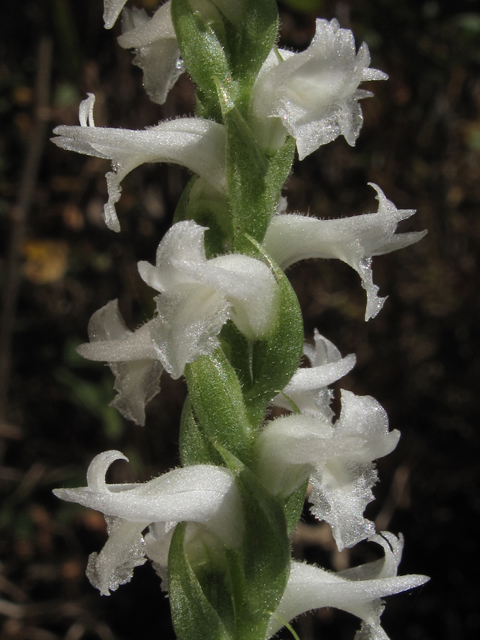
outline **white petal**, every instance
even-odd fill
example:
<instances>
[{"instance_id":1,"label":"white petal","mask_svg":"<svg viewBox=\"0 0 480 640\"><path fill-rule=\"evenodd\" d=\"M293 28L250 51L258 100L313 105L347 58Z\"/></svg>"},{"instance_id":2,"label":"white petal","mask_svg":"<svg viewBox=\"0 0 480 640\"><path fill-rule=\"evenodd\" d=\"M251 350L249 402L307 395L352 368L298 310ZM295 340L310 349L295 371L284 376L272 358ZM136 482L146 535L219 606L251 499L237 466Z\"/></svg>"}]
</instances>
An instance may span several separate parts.
<instances>
[{"instance_id":1,"label":"white petal","mask_svg":"<svg viewBox=\"0 0 480 640\"><path fill-rule=\"evenodd\" d=\"M106 30L112 28L121 12L127 0L104 0L104 12L103 17Z\"/></svg>"},{"instance_id":2,"label":"white petal","mask_svg":"<svg viewBox=\"0 0 480 640\"><path fill-rule=\"evenodd\" d=\"M384 531L369 538L369 542L375 542L384 548L384 557L375 561L341 571L337 575L350 580L365 580L395 577L397 574L402 555L404 540L402 534L397 538L394 534Z\"/></svg>"},{"instance_id":3,"label":"white petal","mask_svg":"<svg viewBox=\"0 0 480 640\"><path fill-rule=\"evenodd\" d=\"M134 7L131 11L124 10L122 23L123 35L118 38L119 45L125 48L135 48L135 53L133 63L141 68L144 73L144 86L150 98L161 105L165 102L168 93L184 70L170 13L171 2L167 2L158 9L150 20L145 12Z\"/></svg>"},{"instance_id":4,"label":"white petal","mask_svg":"<svg viewBox=\"0 0 480 640\"><path fill-rule=\"evenodd\" d=\"M224 127L214 122L197 118L185 118L163 122L152 128L140 131L108 128L75 126L59 126L54 129L54 133L60 137L51 139L59 147L88 155L112 160L114 171L106 174L109 200L104 209L107 226L117 232L120 228L114 206L119 199L121 191L120 183L127 174L140 165L147 162L168 162L182 165L203 177L217 189L222 191L226 189L225 148L226 140Z\"/></svg>"},{"instance_id":5,"label":"white petal","mask_svg":"<svg viewBox=\"0 0 480 640\"><path fill-rule=\"evenodd\" d=\"M158 357L169 374L175 379L179 378L183 373L185 365L192 362L201 355L211 355L219 345L217 336L229 316L229 304L224 296L210 289L196 285L191 285L176 295L163 294L156 298L158 315L152 333Z\"/></svg>"},{"instance_id":6,"label":"white petal","mask_svg":"<svg viewBox=\"0 0 480 640\"><path fill-rule=\"evenodd\" d=\"M350 392L342 390L342 413L335 427L336 437L340 440L358 437L359 445L356 449L329 459L323 467L319 465L311 479L313 489L309 499L312 504L311 511L319 519L329 523L339 550L352 546L361 540L373 535L375 531L373 523L362 516L368 503L374 499L372 488L377 480L377 474L372 461L389 453L396 447L400 433L396 430L389 432L386 412L376 400L368 396L359 397Z\"/></svg>"},{"instance_id":7,"label":"white petal","mask_svg":"<svg viewBox=\"0 0 480 640\"><path fill-rule=\"evenodd\" d=\"M146 524L133 523L116 518L106 517L109 537L101 552L91 554L88 563L86 573L89 580L93 586L100 590L102 595L109 595L121 585L129 582L132 577L134 568L143 565L146 560L145 556L144 541L141 533Z\"/></svg>"},{"instance_id":8,"label":"white petal","mask_svg":"<svg viewBox=\"0 0 480 640\"><path fill-rule=\"evenodd\" d=\"M152 266L147 262L143 261L138 264L140 275L148 285L160 292L174 292L181 284L194 284L197 280L184 271L182 267L184 262L202 264L207 262L204 246L204 234L207 229L192 220L177 222L169 229L159 244L156 255L156 265Z\"/></svg>"},{"instance_id":9,"label":"white petal","mask_svg":"<svg viewBox=\"0 0 480 640\"><path fill-rule=\"evenodd\" d=\"M276 318L279 302L279 290L274 275L267 266L258 260L244 255L234 254L211 259L204 265L185 262L182 266L183 272L189 275L198 282L217 291L222 293L231 304L231 318L240 330L248 339L252 340L265 337L272 329Z\"/></svg>"},{"instance_id":10,"label":"white petal","mask_svg":"<svg viewBox=\"0 0 480 640\"><path fill-rule=\"evenodd\" d=\"M385 299L377 297L378 288L373 284L371 268L371 256L380 255L413 244L422 238L426 232L395 234L398 222L412 215L415 211L399 210L388 200L377 186L373 185L376 190L379 203L378 212L334 220L321 220L296 214L278 215L273 218L265 236L264 245L269 254L285 269L299 260L311 258L337 258L348 264L357 271L362 279L362 284L367 293L367 303L366 320L375 316L381 308Z\"/></svg>"},{"instance_id":11,"label":"white petal","mask_svg":"<svg viewBox=\"0 0 480 640\"><path fill-rule=\"evenodd\" d=\"M153 562L153 566L156 572L162 580L161 586L163 591L168 591L168 558L171 541L175 530L176 523L165 523L154 523L149 527L149 531L145 537L145 551L147 556Z\"/></svg>"},{"instance_id":12,"label":"white petal","mask_svg":"<svg viewBox=\"0 0 480 640\"><path fill-rule=\"evenodd\" d=\"M276 611L278 618L289 621L306 611L323 607L334 607L350 612L367 621L367 624L378 623L373 618L372 604L380 598L398 593L421 585L428 581L427 577L419 575L411 575L373 580L350 581L319 568L296 562L292 562L289 580L281 601ZM272 616L266 637L270 637L282 627L282 623L276 618Z\"/></svg>"},{"instance_id":13,"label":"white petal","mask_svg":"<svg viewBox=\"0 0 480 640\"><path fill-rule=\"evenodd\" d=\"M277 314L279 299L278 285L270 269L260 261L243 255L234 254L206 260L204 246L204 233L206 229L192 221L182 221L174 225L168 232L158 247L155 266L141 261L138 266L141 276L148 285L163 293L158 299L158 312L162 325L155 340L166 361L165 367L175 378L182 374L185 362L191 362L202 353L211 353L218 344L216 336L229 316L248 339L264 338L273 327Z\"/></svg>"},{"instance_id":14,"label":"white petal","mask_svg":"<svg viewBox=\"0 0 480 640\"><path fill-rule=\"evenodd\" d=\"M238 547L243 533L242 529L240 497L233 476L225 469L208 465L200 465L173 470L144 484L105 485L105 489L99 491L88 487L73 489L60 489L54 490L55 495L64 500L80 504L127 521L146 525L153 522L186 521L198 522L204 524L230 546ZM105 459L101 456L111 455L109 451L100 455L100 464ZM97 455L92 464L96 468L99 464Z\"/></svg>"},{"instance_id":15,"label":"white petal","mask_svg":"<svg viewBox=\"0 0 480 640\"><path fill-rule=\"evenodd\" d=\"M340 28L336 20L329 21L317 19L316 32L309 48L302 53L286 55L281 50L279 55L269 57L263 66L254 87L253 111L258 123L258 130L262 121L266 123L272 117L281 119L286 129L296 140L300 160L322 145L328 143L343 134L349 144L354 145L362 124L362 116L358 100L372 94L357 89L362 80L375 80L386 79L386 75L376 70L367 69L370 62L368 48L364 43L356 55L352 31Z\"/></svg>"},{"instance_id":16,"label":"white petal","mask_svg":"<svg viewBox=\"0 0 480 640\"><path fill-rule=\"evenodd\" d=\"M388 416L382 406L372 396L359 396L343 389L341 393L342 409L340 417L335 426L339 437L349 437L358 436L364 440L366 446L357 450L352 460L361 463L369 462L392 452L397 445L400 435L398 430L388 431Z\"/></svg>"},{"instance_id":17,"label":"white petal","mask_svg":"<svg viewBox=\"0 0 480 640\"><path fill-rule=\"evenodd\" d=\"M85 127L89 126L94 128L94 117L93 112L95 101L95 95L92 93L88 93L88 98L82 101L79 106L79 116L80 126Z\"/></svg>"},{"instance_id":18,"label":"white petal","mask_svg":"<svg viewBox=\"0 0 480 640\"><path fill-rule=\"evenodd\" d=\"M267 424L257 440L256 446L259 474L262 480L272 493L288 495L308 477L314 469L323 467L327 460L352 453L363 445L363 440L355 436L339 438L335 437L335 429L328 421L304 415L292 415L277 419Z\"/></svg>"},{"instance_id":19,"label":"white petal","mask_svg":"<svg viewBox=\"0 0 480 640\"><path fill-rule=\"evenodd\" d=\"M320 470L312 475L311 479L312 489L309 500L312 504L311 511L318 519L326 521L331 527L339 551L373 535L375 531L374 523L363 517L363 513L366 507L374 498L371 488L377 482L377 474L373 464L359 464L347 459L338 458L330 461Z\"/></svg>"},{"instance_id":20,"label":"white petal","mask_svg":"<svg viewBox=\"0 0 480 640\"><path fill-rule=\"evenodd\" d=\"M354 367L356 360L355 356L351 354L343 359L338 349L315 329L314 334L315 347L311 347L307 342L304 346L304 352L311 364L311 368L299 368L283 391L272 400L273 405L291 410L295 409L292 403L299 409L302 414L309 415L330 421L335 416L329 405L333 398L333 393L327 387L345 375Z\"/></svg>"},{"instance_id":21,"label":"white petal","mask_svg":"<svg viewBox=\"0 0 480 640\"><path fill-rule=\"evenodd\" d=\"M87 359L107 362L115 376L115 390L119 393L110 405L118 409L123 416L137 424L145 425L145 406L160 390L159 382L163 370L151 335L151 327L155 320L151 321L135 332L131 332L126 326L118 308L118 300L110 302L93 315L89 324L89 335L91 342L77 347L78 353Z\"/></svg>"}]
</instances>

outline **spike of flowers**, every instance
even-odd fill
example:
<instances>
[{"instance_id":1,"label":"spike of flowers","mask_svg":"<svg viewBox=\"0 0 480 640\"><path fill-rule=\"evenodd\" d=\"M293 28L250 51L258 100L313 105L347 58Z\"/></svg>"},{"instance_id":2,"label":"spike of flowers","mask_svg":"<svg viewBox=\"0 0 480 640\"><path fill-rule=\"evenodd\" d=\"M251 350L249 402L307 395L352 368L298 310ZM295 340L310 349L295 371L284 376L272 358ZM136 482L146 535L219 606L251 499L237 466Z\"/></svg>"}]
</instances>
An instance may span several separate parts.
<instances>
[{"instance_id":1,"label":"spike of flowers","mask_svg":"<svg viewBox=\"0 0 480 640\"><path fill-rule=\"evenodd\" d=\"M106 518L108 537L102 550L90 556L86 575L104 596L131 579L135 568L150 559L168 594L178 640L265 640L302 612L330 605L349 612L363 621L356 640L387 640L380 623L384 597L424 584L426 576L397 576L404 540L386 531L376 536L374 524L363 515L378 477L374 461L392 452L399 439L398 430L389 431L387 414L374 398L342 391L340 416L332 411L333 385L354 368L356 356L343 354L315 329L314 344L304 344L300 305L283 270L306 258L338 258L358 271L367 294L366 320L375 316L383 305L371 272L371 258L418 242L425 232L397 233L397 224L415 212L397 209L376 185L378 212L328 221L285 212L286 202L279 194L292 166L295 140L300 159L341 135L353 146L363 123L359 100L372 95L358 86L365 81L386 79L385 73L371 68L368 46L355 47L353 34L334 21L317 20L314 40L302 54L276 48L278 15L275 0L168 0L151 16L135 8L124 10L120 46L134 50L134 63L143 68L145 89L154 102L163 103L184 68L196 83L197 116L166 121L143 131L95 127L93 94L79 104L79 126L57 126L54 141L59 147L112 161L112 170L106 174L108 193L105 216L108 228L120 231L115 205L120 197L122 180L143 162L178 163L194 173L174 215L176 222L159 243L155 263L138 262L139 277L152 289L153 316L133 331L124 322L116 299L93 314L88 329L90 341L77 348L84 358L107 363L114 374L117 394L112 404L127 418L144 425L146 404L159 392L163 369L174 378L186 377L189 391L182 415L179 441L182 466L144 483L107 484L105 477L111 464L126 457L112 450L97 455L87 469L87 487L55 489L57 497L100 511ZM299 519L307 482L312 514L330 525L338 550L368 539L384 548L384 558L337 573L292 560L289 537ZM104 0L105 27L111 28L126 4L125 0ZM269 404L290 413L274 420L265 420ZM302 349L309 366L300 366Z\"/></svg>"}]
</instances>

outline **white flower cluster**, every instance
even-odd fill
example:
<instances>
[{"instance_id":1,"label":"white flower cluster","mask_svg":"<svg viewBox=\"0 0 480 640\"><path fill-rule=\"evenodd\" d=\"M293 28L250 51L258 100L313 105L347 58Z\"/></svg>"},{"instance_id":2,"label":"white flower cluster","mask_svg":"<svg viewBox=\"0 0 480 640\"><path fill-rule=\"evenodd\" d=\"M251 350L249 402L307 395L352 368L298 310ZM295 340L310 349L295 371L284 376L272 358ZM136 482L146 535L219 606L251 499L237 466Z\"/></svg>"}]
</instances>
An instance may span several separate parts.
<instances>
[{"instance_id":1,"label":"white flower cluster","mask_svg":"<svg viewBox=\"0 0 480 640\"><path fill-rule=\"evenodd\" d=\"M376 400L342 391L342 412L336 421L330 406L332 394L328 387L349 372L356 363L353 354L343 358L332 343L315 331L313 347L307 343L303 351L311 366L299 369L271 403L292 413L265 423L255 443L253 471L272 495L284 499L309 480L313 515L329 523L339 550L366 539L383 546L384 559L336 574L292 561L287 587L269 626L267 637L274 635L283 623L310 609L329 606L346 610L363 620L357 639L381 640L387 638L379 623L383 606L380 598L423 584L428 578L416 575L396 577L404 541L390 533L375 534L374 524L363 516L377 478L374 461L390 453L398 443L399 431L389 431L386 413ZM79 347L79 353L90 360L107 362L115 376L115 407L127 418L144 425L146 405L159 390L163 369L176 379L183 375L185 366L203 355L211 355L220 345L218 334L229 319L249 343L268 339L275 327L281 302L279 282L270 267L259 259L236 253L206 259L204 243L205 228L189 220L176 223L159 244L155 265L139 262L140 277L157 293L155 317L133 332L128 329L114 300L95 313L89 325L90 342ZM95 457L87 472L87 488L55 490L57 497L104 512L110 537L101 553L91 555L87 573L92 584L105 596L131 578L134 568L151 558L166 587L168 549L176 523L189 522L187 539L241 548L244 529L241 499L233 474L225 468L204 464L175 469L144 484L106 485L105 473L112 462L125 458L119 451L108 451ZM370 56L364 43L357 53L351 31L340 28L337 21L317 20L315 37L307 50L299 54L274 47L263 65L252 90L249 124L258 144L267 154L280 148L289 134L295 138L300 159L341 135L353 146L362 124L359 100L372 94L359 88L361 81L386 79L384 72L369 68ZM132 170L144 162L171 162L183 165L206 180L218 193L227 193L226 131L222 124L197 117L166 121L144 131L94 127L94 96L90 95L79 107L80 126L58 126L54 143L63 148L111 160L113 170L106 175L109 197L104 216L109 229L121 230L114 206L120 197L120 182ZM359 216L330 220L285 213L281 207L267 228L262 248L283 270L300 260L311 258L338 258L357 271L367 294L366 320L375 317L384 303L372 278L371 258L410 245L423 237L424 233L396 233L398 223L415 212L397 209L374 184L379 210ZM135 63L143 69L145 88L154 101L162 103L183 69L169 2L164 3L151 19L142 11L125 9L120 46L135 49ZM213 0L217 8L234 25L242 19L243 2ZM112 27L127 0L105 0L105 26Z\"/></svg>"}]
</instances>

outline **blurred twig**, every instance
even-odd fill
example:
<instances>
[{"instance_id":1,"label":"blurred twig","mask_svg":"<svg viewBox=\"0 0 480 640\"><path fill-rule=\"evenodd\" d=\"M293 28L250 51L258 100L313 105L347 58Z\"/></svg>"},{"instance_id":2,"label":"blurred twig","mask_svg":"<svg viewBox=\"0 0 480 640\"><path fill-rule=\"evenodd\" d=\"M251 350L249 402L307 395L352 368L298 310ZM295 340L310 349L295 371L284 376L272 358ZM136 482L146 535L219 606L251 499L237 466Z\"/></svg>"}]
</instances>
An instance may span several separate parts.
<instances>
[{"instance_id":1,"label":"blurred twig","mask_svg":"<svg viewBox=\"0 0 480 640\"><path fill-rule=\"evenodd\" d=\"M2 383L0 390L0 419L5 419L7 414L7 403L8 383L10 371L11 347L11 338L16 311L21 278L20 271L21 252L25 234L26 223L34 192L40 162L43 152L45 141L46 128L49 117L49 93L52 51L51 41L46 37L42 37L39 44L38 55L38 63L36 79L36 109L32 135L21 176L18 198L10 213L11 225L8 256L6 261L5 276L4 304L0 327L0 379Z\"/></svg>"}]
</instances>

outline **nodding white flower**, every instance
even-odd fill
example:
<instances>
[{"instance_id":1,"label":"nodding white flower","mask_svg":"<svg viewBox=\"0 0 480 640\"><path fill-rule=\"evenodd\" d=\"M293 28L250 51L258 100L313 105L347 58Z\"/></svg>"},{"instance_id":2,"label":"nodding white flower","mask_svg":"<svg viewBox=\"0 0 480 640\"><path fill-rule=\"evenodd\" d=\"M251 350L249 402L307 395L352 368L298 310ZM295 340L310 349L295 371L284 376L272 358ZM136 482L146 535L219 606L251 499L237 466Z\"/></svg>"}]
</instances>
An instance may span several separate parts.
<instances>
[{"instance_id":1,"label":"nodding white flower","mask_svg":"<svg viewBox=\"0 0 480 640\"><path fill-rule=\"evenodd\" d=\"M110 465L117 460L129 460L119 451L107 451L98 455L92 460L87 473L87 487L72 489L56 489L53 494L64 500L77 503L104 513L107 522L109 538L100 554L91 554L87 570L87 575L91 583L106 595L131 579L134 568L145 562L145 542L141 532L154 523L170 523L170 527L181 521L194 522L204 525L230 547L236 548L240 546L243 533L243 524L240 497L232 474L226 469L209 465L199 465L176 469L144 483L106 485L105 475Z\"/></svg>"},{"instance_id":2,"label":"nodding white flower","mask_svg":"<svg viewBox=\"0 0 480 640\"><path fill-rule=\"evenodd\" d=\"M134 332L128 329L118 308L118 300L110 302L95 313L90 320L88 329L90 344L80 345L77 352L89 359L107 361L115 377L115 389L118 394L111 404L126 418L140 425L145 425L145 406L160 390L160 379L163 369L150 332L154 321L147 323Z\"/></svg>"},{"instance_id":3,"label":"nodding white flower","mask_svg":"<svg viewBox=\"0 0 480 640\"><path fill-rule=\"evenodd\" d=\"M265 248L280 266L285 269L299 260L311 258L337 258L349 265L360 275L363 287L367 294L366 320L375 317L381 309L386 299L376 296L379 288L373 282L371 261L373 256L386 254L417 242L426 235L426 231L395 234L399 222L412 216L415 210L398 210L393 203L386 198L382 190L376 184L368 183L377 191L378 208L377 212L340 219L323 220L298 214L277 214L272 220L268 228L264 241Z\"/></svg>"},{"instance_id":4,"label":"nodding white flower","mask_svg":"<svg viewBox=\"0 0 480 640\"><path fill-rule=\"evenodd\" d=\"M60 137L51 139L59 147L87 155L112 160L113 171L106 174L109 199L104 208L105 221L109 228L118 232L120 228L114 205L120 199L121 191L120 183L126 175L141 164L149 162L163 162L180 164L203 177L218 190L225 191L227 182L226 177L225 154L226 137L224 127L217 123L199 118L182 118L164 122L145 130L135 130L95 127L93 117L94 96L90 94L88 98L79 105L80 126L57 126L53 132Z\"/></svg>"},{"instance_id":5,"label":"nodding white flower","mask_svg":"<svg viewBox=\"0 0 480 640\"><path fill-rule=\"evenodd\" d=\"M122 16L122 25L123 35L118 38L119 45L125 48L135 49L135 55L133 63L141 68L144 74L144 86L147 93L154 102L161 104L165 102L168 93L184 70L184 66L181 59L175 32L171 17L171 2L169 1L160 7L150 19L145 11L133 7L131 11L125 9Z\"/></svg>"},{"instance_id":6,"label":"nodding white flower","mask_svg":"<svg viewBox=\"0 0 480 640\"><path fill-rule=\"evenodd\" d=\"M275 324L279 302L279 290L274 276L268 267L257 259L237 254L227 255L207 260L204 248L204 228L192 221L183 221L173 225L159 244L155 267L146 262L139 262L139 272L146 283L161 293L156 299L158 315L134 332L129 331L120 315L116 301L111 302L94 314L89 325L90 342L79 346L77 350L82 356L92 360L108 362L116 377L116 389L119 393L113 404L127 417L142 425L145 419L144 406L159 390L159 378L163 368L174 378L179 378L183 373L185 365L192 362L201 355L210 355L219 345L217 335L229 317L249 340L266 337Z\"/></svg>"},{"instance_id":7,"label":"nodding white flower","mask_svg":"<svg viewBox=\"0 0 480 640\"><path fill-rule=\"evenodd\" d=\"M314 347L306 343L304 347L304 354L310 362L311 368L299 368L294 374L287 386L271 402L276 406L293 410L292 401L302 414L329 419L333 418L333 413L329 406L332 399L332 392L328 389L328 385L332 384L344 376L355 366L356 361L355 354L350 354L343 359L338 349L315 329L314 334Z\"/></svg>"},{"instance_id":8,"label":"nodding white flower","mask_svg":"<svg viewBox=\"0 0 480 640\"><path fill-rule=\"evenodd\" d=\"M367 45L363 42L357 54L352 31L341 29L337 20L328 21L317 18L315 35L308 49L301 53L295 53L285 50L273 50L264 64L254 87L253 112L261 137L265 137L261 129L267 119L280 119L284 127L296 140L300 160L342 134L350 145L354 145L363 121L361 108L358 101L373 94L357 88L362 81L387 79L388 75L378 70L369 68L370 56Z\"/></svg>"},{"instance_id":9,"label":"nodding white flower","mask_svg":"<svg viewBox=\"0 0 480 640\"><path fill-rule=\"evenodd\" d=\"M400 435L397 430L389 432L386 412L376 400L369 396L358 396L342 389L342 408L340 417L334 426L325 418L298 414L280 418L268 423L256 442L258 473L269 490L276 495L288 496L297 487L309 477L313 488L309 499L312 504L311 511L317 518L330 524L338 548L350 547L374 533L374 524L362 516L365 508L373 499L372 487L377 482L377 473L373 461L390 453L396 446Z\"/></svg>"},{"instance_id":10,"label":"nodding white flower","mask_svg":"<svg viewBox=\"0 0 480 640\"><path fill-rule=\"evenodd\" d=\"M398 539L390 532L384 532L380 535L373 535L370 540L384 547L385 558L334 574L318 567L292 561L289 579L285 591L275 614L271 619L266 637L272 637L283 625L282 620L289 621L306 611L324 607L333 607L351 613L362 620L362 626L355 636L356 640L389 640L380 623L380 617L384 608L381 598L408 590L423 585L430 579L426 576L413 574L404 576L397 576L398 565L401 559L403 544L402 536Z\"/></svg>"}]
</instances>

